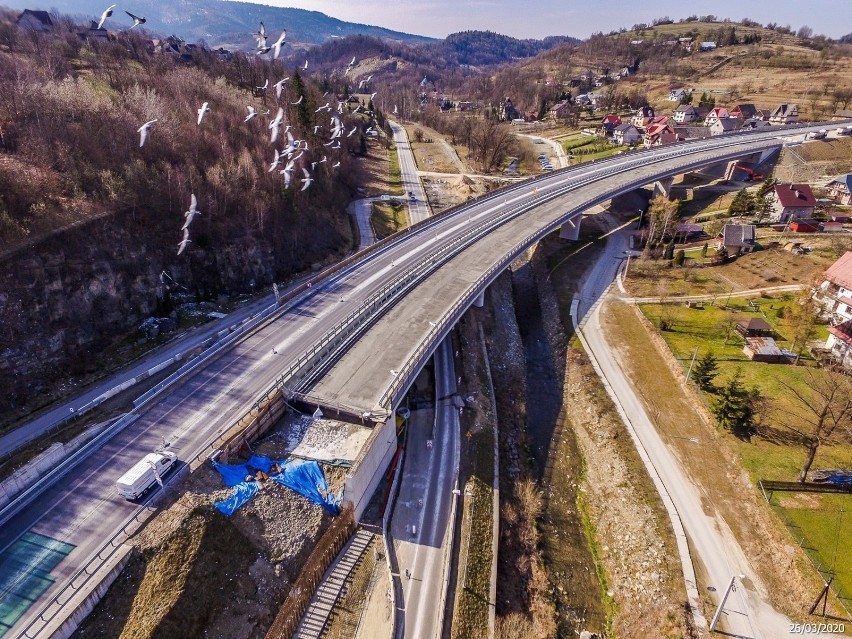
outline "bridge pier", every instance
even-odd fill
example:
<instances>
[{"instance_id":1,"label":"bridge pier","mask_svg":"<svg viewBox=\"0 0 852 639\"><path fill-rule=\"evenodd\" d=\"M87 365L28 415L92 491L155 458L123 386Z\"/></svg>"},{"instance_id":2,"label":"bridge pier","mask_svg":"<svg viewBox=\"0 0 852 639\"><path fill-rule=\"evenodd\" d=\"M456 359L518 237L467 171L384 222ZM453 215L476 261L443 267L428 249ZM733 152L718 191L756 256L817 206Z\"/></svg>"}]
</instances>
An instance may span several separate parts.
<instances>
[{"instance_id":1,"label":"bridge pier","mask_svg":"<svg viewBox=\"0 0 852 639\"><path fill-rule=\"evenodd\" d=\"M673 183L673 177L669 177L661 180L657 180L654 184L653 195L655 197L661 195L665 197L669 197L670 190Z\"/></svg>"},{"instance_id":2,"label":"bridge pier","mask_svg":"<svg viewBox=\"0 0 852 639\"><path fill-rule=\"evenodd\" d=\"M581 216L578 215L577 217L570 219L563 224L560 230L560 239L575 241L579 239L579 235L581 220Z\"/></svg>"},{"instance_id":3,"label":"bridge pier","mask_svg":"<svg viewBox=\"0 0 852 639\"><path fill-rule=\"evenodd\" d=\"M484 295L485 291L483 290L475 297L472 304L475 308L480 308L484 307L485 301Z\"/></svg>"}]
</instances>

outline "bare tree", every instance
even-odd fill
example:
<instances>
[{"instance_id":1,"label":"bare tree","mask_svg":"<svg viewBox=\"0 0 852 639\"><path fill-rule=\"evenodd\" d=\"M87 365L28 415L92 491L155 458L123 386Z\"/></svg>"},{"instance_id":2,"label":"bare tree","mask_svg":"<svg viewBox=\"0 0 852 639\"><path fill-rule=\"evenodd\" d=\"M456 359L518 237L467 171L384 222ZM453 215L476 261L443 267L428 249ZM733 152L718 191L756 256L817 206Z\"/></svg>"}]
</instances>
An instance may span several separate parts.
<instances>
[{"instance_id":1,"label":"bare tree","mask_svg":"<svg viewBox=\"0 0 852 639\"><path fill-rule=\"evenodd\" d=\"M798 478L799 483L805 481L820 446L831 442L837 433L852 426L852 380L845 375L828 370L809 368L798 384L781 381L782 386L798 401L798 408L785 417L783 427L799 436L800 441L806 447L806 457Z\"/></svg>"}]
</instances>

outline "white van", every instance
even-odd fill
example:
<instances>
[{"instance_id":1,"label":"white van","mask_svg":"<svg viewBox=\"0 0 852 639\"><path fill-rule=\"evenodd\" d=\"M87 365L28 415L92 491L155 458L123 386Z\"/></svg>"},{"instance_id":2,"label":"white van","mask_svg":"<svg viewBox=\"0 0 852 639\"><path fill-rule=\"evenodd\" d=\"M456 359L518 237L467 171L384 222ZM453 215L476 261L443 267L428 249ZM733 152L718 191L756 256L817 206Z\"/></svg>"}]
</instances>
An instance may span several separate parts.
<instances>
[{"instance_id":1,"label":"white van","mask_svg":"<svg viewBox=\"0 0 852 639\"><path fill-rule=\"evenodd\" d=\"M144 494L157 483L157 475L161 478L170 470L177 459L177 454L170 452L157 452L148 454L139 461L116 482L116 486L120 495L129 500L135 500Z\"/></svg>"}]
</instances>

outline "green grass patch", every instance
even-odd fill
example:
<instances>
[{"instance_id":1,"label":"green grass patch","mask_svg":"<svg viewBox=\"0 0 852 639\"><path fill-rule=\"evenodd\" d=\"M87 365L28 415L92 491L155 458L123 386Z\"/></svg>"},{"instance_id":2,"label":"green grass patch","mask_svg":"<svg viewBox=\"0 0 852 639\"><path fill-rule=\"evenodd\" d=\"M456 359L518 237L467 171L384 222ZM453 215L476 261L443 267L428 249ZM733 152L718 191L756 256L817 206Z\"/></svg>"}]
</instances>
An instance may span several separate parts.
<instances>
[{"instance_id":1,"label":"green grass patch","mask_svg":"<svg viewBox=\"0 0 852 639\"><path fill-rule=\"evenodd\" d=\"M389 173L388 190L391 195L404 195L398 152L395 146L391 146L388 152L389 164Z\"/></svg>"},{"instance_id":2,"label":"green grass patch","mask_svg":"<svg viewBox=\"0 0 852 639\"><path fill-rule=\"evenodd\" d=\"M375 232L377 239L381 239L408 227L409 225L405 206L398 202L392 202L378 201L372 203L371 223Z\"/></svg>"}]
</instances>

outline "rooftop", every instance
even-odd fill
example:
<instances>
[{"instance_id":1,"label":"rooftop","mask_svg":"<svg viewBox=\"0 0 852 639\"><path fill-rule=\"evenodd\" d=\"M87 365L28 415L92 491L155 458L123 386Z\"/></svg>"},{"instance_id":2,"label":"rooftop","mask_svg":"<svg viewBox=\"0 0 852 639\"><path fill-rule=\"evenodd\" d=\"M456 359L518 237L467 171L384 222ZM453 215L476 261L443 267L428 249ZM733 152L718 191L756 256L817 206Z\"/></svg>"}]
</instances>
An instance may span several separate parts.
<instances>
[{"instance_id":1,"label":"rooftop","mask_svg":"<svg viewBox=\"0 0 852 639\"><path fill-rule=\"evenodd\" d=\"M852 251L848 251L842 256L825 271L825 279L841 287L852 290Z\"/></svg>"},{"instance_id":2,"label":"rooftop","mask_svg":"<svg viewBox=\"0 0 852 639\"><path fill-rule=\"evenodd\" d=\"M780 202L783 207L816 207L816 200L809 184L798 184L792 183L790 184L779 184L775 186L774 191Z\"/></svg>"}]
</instances>

